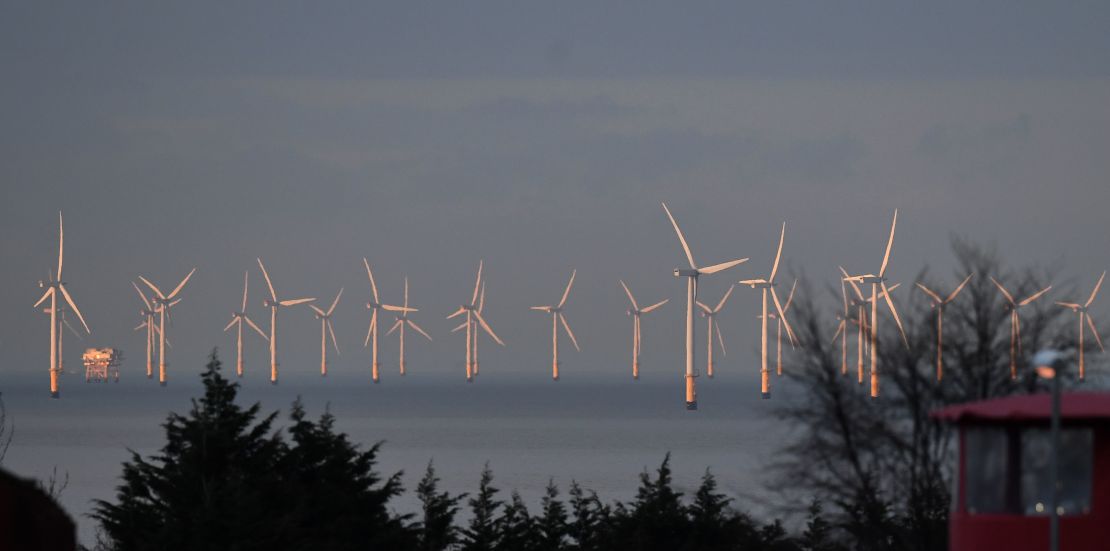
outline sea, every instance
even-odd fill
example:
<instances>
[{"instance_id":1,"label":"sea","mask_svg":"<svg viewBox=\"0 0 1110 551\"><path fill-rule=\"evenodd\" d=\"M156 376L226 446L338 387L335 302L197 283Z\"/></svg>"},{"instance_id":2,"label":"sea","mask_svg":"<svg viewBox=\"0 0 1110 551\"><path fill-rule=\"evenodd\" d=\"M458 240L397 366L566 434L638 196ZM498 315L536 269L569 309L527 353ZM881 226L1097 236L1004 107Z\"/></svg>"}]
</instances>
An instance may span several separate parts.
<instances>
[{"instance_id":1,"label":"sea","mask_svg":"<svg viewBox=\"0 0 1110 551\"><path fill-rule=\"evenodd\" d=\"M444 489L453 493L474 492L484 465L489 464L503 499L517 490L534 512L550 479L565 493L572 480L598 493L605 502L632 499L643 471L653 472L670 452L675 487L690 495L708 468L738 509L758 514L773 510L775 501L769 466L794 429L774 417L774 401L794 399L790 385L776 377L776 398L763 401L753 377L698 378L698 411L685 410L682 376L630 378L573 376L554 381L540 370L532 377L506 376L487 366L474 381L411 370L405 377L387 371L376 385L363 373L324 377L305 375L285 376L277 386L269 383L264 373L250 373L240 381L240 404L261 403L263 413L281 410L277 427L287 426L289 406L299 396L312 418L328 410L336 416L336 428L364 447L381 441L378 469L386 475L401 471L406 492L390 505L399 513L417 512L419 504L412 490L432 461ZM197 375L180 376L164 388L141 374L126 376L118 382L86 383L82 374L69 373L63 379L60 399L49 398L44 377L4 381L0 392L14 436L2 466L20 476L67 481L59 500L78 524L79 539L88 546L96 540L96 524L89 516L95 499L114 500L123 462L134 452L148 456L164 445L164 422L170 412L186 413L203 391Z\"/></svg>"}]
</instances>

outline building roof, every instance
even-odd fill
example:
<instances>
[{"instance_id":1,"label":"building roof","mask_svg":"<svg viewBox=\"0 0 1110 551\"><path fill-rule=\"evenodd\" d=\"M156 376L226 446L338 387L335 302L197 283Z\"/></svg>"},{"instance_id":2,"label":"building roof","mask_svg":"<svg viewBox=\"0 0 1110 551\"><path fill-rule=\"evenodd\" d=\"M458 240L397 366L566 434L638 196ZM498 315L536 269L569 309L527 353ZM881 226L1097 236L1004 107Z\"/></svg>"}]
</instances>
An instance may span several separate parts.
<instances>
[{"instance_id":1,"label":"building roof","mask_svg":"<svg viewBox=\"0 0 1110 551\"><path fill-rule=\"evenodd\" d=\"M959 423L966 422L1032 421L1049 419L1051 415L1051 395L1047 393L1011 396L975 402L953 405L931 412L931 418ZM1061 396L1061 414L1063 419L1110 420L1110 392L1063 392Z\"/></svg>"}]
</instances>

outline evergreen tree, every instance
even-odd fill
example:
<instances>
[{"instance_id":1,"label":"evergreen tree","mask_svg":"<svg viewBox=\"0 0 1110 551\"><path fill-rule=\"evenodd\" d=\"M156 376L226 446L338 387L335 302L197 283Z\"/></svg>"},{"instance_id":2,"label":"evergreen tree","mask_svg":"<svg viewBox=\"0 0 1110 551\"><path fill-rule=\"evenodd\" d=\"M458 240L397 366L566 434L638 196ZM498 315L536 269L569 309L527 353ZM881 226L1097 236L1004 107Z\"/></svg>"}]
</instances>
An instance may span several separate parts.
<instances>
[{"instance_id":1,"label":"evergreen tree","mask_svg":"<svg viewBox=\"0 0 1110 551\"><path fill-rule=\"evenodd\" d=\"M628 548L647 551L651 550L670 551L681 548L688 539L690 525L687 519L685 509L681 502L681 493L675 491L671 485L671 472L669 466L670 453L668 453L657 471L654 479L645 471L640 475L641 483L635 499L629 508L620 508L616 526L616 541L623 542Z\"/></svg>"},{"instance_id":2,"label":"evergreen tree","mask_svg":"<svg viewBox=\"0 0 1110 551\"><path fill-rule=\"evenodd\" d=\"M569 493L571 497L570 501L573 517L567 528L568 537L574 542L569 548L579 551L599 551L607 548L606 542L610 531L606 528L612 520L607 507L603 505L597 495L592 490L588 495L576 481L572 481Z\"/></svg>"},{"instance_id":3,"label":"evergreen tree","mask_svg":"<svg viewBox=\"0 0 1110 551\"><path fill-rule=\"evenodd\" d=\"M529 551L535 548L536 535L534 521L518 492L514 491L509 502L504 508L498 523L498 536L496 548L501 551Z\"/></svg>"},{"instance_id":4,"label":"evergreen tree","mask_svg":"<svg viewBox=\"0 0 1110 551\"><path fill-rule=\"evenodd\" d=\"M841 551L846 549L833 540L833 527L823 516L823 510L819 501L815 500L809 505L806 528L800 539L801 548L805 551Z\"/></svg>"},{"instance_id":5,"label":"evergreen tree","mask_svg":"<svg viewBox=\"0 0 1110 551\"><path fill-rule=\"evenodd\" d=\"M467 501L473 515L467 528L464 532L465 538L462 547L464 551L491 551L497 548L498 538L498 528L496 520L496 514L502 503L494 498L499 490L492 486L493 476L487 462L482 471L478 493Z\"/></svg>"},{"instance_id":6,"label":"evergreen tree","mask_svg":"<svg viewBox=\"0 0 1110 551\"><path fill-rule=\"evenodd\" d=\"M566 504L559 500L559 489L550 478L542 502L543 513L539 520L537 528L538 538L536 549L540 551L557 551L565 549L565 542L568 531Z\"/></svg>"},{"instance_id":7,"label":"evergreen tree","mask_svg":"<svg viewBox=\"0 0 1110 551\"><path fill-rule=\"evenodd\" d=\"M458 542L458 531L454 525L454 519L459 508L459 502L465 498L467 494L452 496L447 492L439 493L438 488L439 479L435 474L433 463L429 461L425 475L419 483L416 490L422 505L423 519L416 527L419 533L419 549L423 551L442 551L450 547Z\"/></svg>"},{"instance_id":8,"label":"evergreen tree","mask_svg":"<svg viewBox=\"0 0 1110 551\"><path fill-rule=\"evenodd\" d=\"M695 494L693 503L689 507L689 513L691 524L691 536L686 547L690 549L708 550L725 549L729 548L730 539L735 535L731 529L736 522L735 516L730 513L729 505L732 500L723 494L717 492L717 484L714 476L706 469L699 487Z\"/></svg>"}]
</instances>

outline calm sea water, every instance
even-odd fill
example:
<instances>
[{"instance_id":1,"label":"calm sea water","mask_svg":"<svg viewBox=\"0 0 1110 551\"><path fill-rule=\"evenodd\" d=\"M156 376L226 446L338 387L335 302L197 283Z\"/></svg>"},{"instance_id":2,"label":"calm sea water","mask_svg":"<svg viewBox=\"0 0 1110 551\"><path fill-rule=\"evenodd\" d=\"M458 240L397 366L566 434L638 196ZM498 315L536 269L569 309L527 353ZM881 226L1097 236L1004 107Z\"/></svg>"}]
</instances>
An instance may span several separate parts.
<instances>
[{"instance_id":1,"label":"calm sea water","mask_svg":"<svg viewBox=\"0 0 1110 551\"><path fill-rule=\"evenodd\" d=\"M432 459L445 489L456 493L474 491L483 465L489 461L498 488L519 491L531 507L537 504L550 476L565 491L572 479L598 492L605 501L629 499L635 492L640 471L655 468L670 450L676 485L687 493L695 488L706 467L713 469L723 491L737 498L739 508L760 511L767 465L785 437L785 427L771 416L771 403L759 399L758 389L746 380L699 378L699 412L686 412L683 406L682 380L600 380L596 381L508 378L486 373L473 384L425 375L389 376L376 386L359 377L286 377L279 386L268 385L258 374L242 383L240 403L262 402L263 411L282 410L280 426L286 425L288 406L299 394L313 417L328 407L337 417L337 428L362 444L384 441L378 468L385 473L403 471L406 490L412 489ZM20 475L47 478L55 467L70 478L60 500L78 523L82 542L93 541L95 523L87 517L93 498L111 499L129 448L145 455L155 452L163 443L162 423L169 411L187 412L190 398L201 395L198 377L183 377L164 389L143 378L130 377L117 384L85 384L79 375L66 375L61 400L48 399L44 381L18 381L0 389L16 433L4 465ZM410 490L392 504L398 512L411 512L419 505ZM790 399L790 389L780 384L775 399Z\"/></svg>"}]
</instances>

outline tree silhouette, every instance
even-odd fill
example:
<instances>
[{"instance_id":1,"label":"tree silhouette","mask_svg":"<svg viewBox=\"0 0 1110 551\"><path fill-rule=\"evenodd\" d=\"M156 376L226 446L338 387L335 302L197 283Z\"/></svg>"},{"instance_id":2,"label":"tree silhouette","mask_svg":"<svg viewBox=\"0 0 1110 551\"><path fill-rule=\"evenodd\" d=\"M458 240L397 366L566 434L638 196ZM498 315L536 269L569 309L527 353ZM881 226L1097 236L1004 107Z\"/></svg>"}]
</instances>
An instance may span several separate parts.
<instances>
[{"instance_id":1,"label":"tree silhouette","mask_svg":"<svg viewBox=\"0 0 1110 551\"><path fill-rule=\"evenodd\" d=\"M536 550L541 551L558 551L564 549L568 531L566 506L559 498L559 489L550 478L542 502L542 514L537 521L537 541Z\"/></svg>"},{"instance_id":2,"label":"tree silhouette","mask_svg":"<svg viewBox=\"0 0 1110 551\"><path fill-rule=\"evenodd\" d=\"M478 492L467 501L473 515L467 528L464 532L463 551L491 551L497 548L499 537L498 524L496 520L497 511L503 504L494 498L499 490L492 486L493 476L488 464L484 466L481 476Z\"/></svg>"},{"instance_id":3,"label":"tree silhouette","mask_svg":"<svg viewBox=\"0 0 1110 551\"><path fill-rule=\"evenodd\" d=\"M535 549L536 536L534 519L530 515L527 508L518 492L514 491L508 504L503 508L501 516L498 520L499 535L497 539L496 549L503 551L529 551Z\"/></svg>"},{"instance_id":4,"label":"tree silhouette","mask_svg":"<svg viewBox=\"0 0 1110 551\"><path fill-rule=\"evenodd\" d=\"M459 508L459 502L465 498L466 494L452 496L447 492L439 493L438 488L439 479L435 474L433 463L429 461L425 475L417 486L417 494L422 506L423 518L415 527L419 535L419 549L423 551L441 551L447 549L459 541L459 531L454 525L454 520Z\"/></svg>"}]
</instances>

